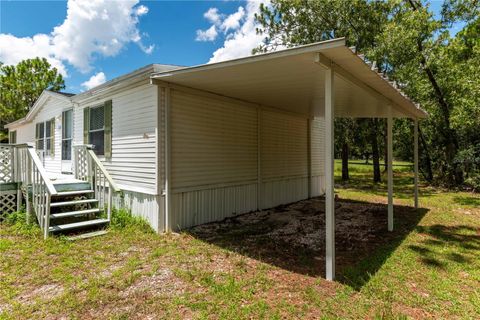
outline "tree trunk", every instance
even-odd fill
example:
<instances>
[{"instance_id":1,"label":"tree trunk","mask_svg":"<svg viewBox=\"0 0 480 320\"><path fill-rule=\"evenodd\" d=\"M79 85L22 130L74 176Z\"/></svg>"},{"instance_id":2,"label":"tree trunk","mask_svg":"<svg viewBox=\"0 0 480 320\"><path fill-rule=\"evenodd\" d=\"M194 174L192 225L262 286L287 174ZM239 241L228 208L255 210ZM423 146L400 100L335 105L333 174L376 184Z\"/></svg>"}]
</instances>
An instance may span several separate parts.
<instances>
[{"instance_id":1,"label":"tree trunk","mask_svg":"<svg viewBox=\"0 0 480 320\"><path fill-rule=\"evenodd\" d=\"M433 89L439 105L443 122L438 128L445 140L445 152L448 174L455 182L456 186L463 184L464 178L462 169L454 160L459 148L457 133L450 125L450 113L451 107L447 101L444 94L439 85L432 70L428 65L423 51L424 51L422 40L418 37L417 42L417 48L420 55L420 62L423 69L424 70ZM417 5L421 7L422 6L421 2L417 3L411 0L407 0L414 11L418 10Z\"/></svg>"},{"instance_id":2,"label":"tree trunk","mask_svg":"<svg viewBox=\"0 0 480 320\"><path fill-rule=\"evenodd\" d=\"M420 141L423 148L422 153L424 157L424 166L421 167L425 167L425 172L422 170L424 177L428 182L432 182L433 180L433 173L431 159L427 143L426 142L422 132L419 125L418 129Z\"/></svg>"},{"instance_id":3,"label":"tree trunk","mask_svg":"<svg viewBox=\"0 0 480 320\"><path fill-rule=\"evenodd\" d=\"M347 142L344 142L342 145L342 181L348 181L349 179L348 156L349 158L349 147Z\"/></svg>"},{"instance_id":4,"label":"tree trunk","mask_svg":"<svg viewBox=\"0 0 480 320\"><path fill-rule=\"evenodd\" d=\"M382 182L381 181L381 177L379 159L378 137L377 123L377 119L372 119L371 136L372 158L373 162L374 176L374 183Z\"/></svg>"}]
</instances>

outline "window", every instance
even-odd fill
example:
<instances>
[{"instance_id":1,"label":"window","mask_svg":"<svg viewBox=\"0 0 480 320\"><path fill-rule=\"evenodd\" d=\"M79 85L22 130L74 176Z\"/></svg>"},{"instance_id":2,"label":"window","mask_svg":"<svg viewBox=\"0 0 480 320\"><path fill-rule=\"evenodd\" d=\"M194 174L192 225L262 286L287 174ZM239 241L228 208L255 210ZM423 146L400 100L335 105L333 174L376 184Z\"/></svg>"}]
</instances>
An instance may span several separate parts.
<instances>
[{"instance_id":1,"label":"window","mask_svg":"<svg viewBox=\"0 0 480 320\"><path fill-rule=\"evenodd\" d=\"M45 123L43 122L36 124L36 148L38 151L42 151L44 150L45 132Z\"/></svg>"},{"instance_id":2,"label":"window","mask_svg":"<svg viewBox=\"0 0 480 320\"><path fill-rule=\"evenodd\" d=\"M62 160L71 160L72 152L72 110L67 110L62 113Z\"/></svg>"},{"instance_id":3,"label":"window","mask_svg":"<svg viewBox=\"0 0 480 320\"><path fill-rule=\"evenodd\" d=\"M89 114L90 114L89 119L89 129L88 133L89 137L88 142L94 146L94 152L98 155L104 155L105 126L104 105L92 108L91 107Z\"/></svg>"},{"instance_id":4,"label":"window","mask_svg":"<svg viewBox=\"0 0 480 320\"><path fill-rule=\"evenodd\" d=\"M93 150L97 155L101 155L105 157L105 159L111 159L112 155L112 100L107 100L102 105L94 107L87 107L83 109L83 117L84 121L83 126L83 134L85 144L90 144L94 146Z\"/></svg>"},{"instance_id":5,"label":"window","mask_svg":"<svg viewBox=\"0 0 480 320\"><path fill-rule=\"evenodd\" d=\"M36 147L37 151L44 151L46 155L53 155L54 145L54 136L55 118L48 121L42 122L36 124Z\"/></svg>"},{"instance_id":6,"label":"window","mask_svg":"<svg viewBox=\"0 0 480 320\"><path fill-rule=\"evenodd\" d=\"M14 144L18 143L16 141L16 131L10 131L9 134L9 142L10 144Z\"/></svg>"}]
</instances>

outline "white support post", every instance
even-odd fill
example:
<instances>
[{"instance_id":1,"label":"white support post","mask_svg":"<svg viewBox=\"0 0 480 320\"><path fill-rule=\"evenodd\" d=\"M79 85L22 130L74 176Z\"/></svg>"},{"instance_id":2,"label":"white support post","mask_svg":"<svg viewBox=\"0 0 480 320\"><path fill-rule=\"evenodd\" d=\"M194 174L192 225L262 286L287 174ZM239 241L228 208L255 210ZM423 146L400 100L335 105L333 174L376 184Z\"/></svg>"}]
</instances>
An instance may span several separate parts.
<instances>
[{"instance_id":1,"label":"white support post","mask_svg":"<svg viewBox=\"0 0 480 320\"><path fill-rule=\"evenodd\" d=\"M335 276L335 217L334 194L334 72L331 66L325 72L325 191L325 217L326 239L326 280L334 280Z\"/></svg>"},{"instance_id":2,"label":"white support post","mask_svg":"<svg viewBox=\"0 0 480 320\"><path fill-rule=\"evenodd\" d=\"M171 103L170 91L171 89L167 87L165 90L165 117L164 121L165 139L165 159L164 157L165 164L165 205L165 232L172 232L171 218L172 214L171 183L171 134L170 125L171 127L170 118L170 101Z\"/></svg>"},{"instance_id":3,"label":"white support post","mask_svg":"<svg viewBox=\"0 0 480 320\"><path fill-rule=\"evenodd\" d=\"M418 119L414 119L414 203L415 209L418 209L418 196L419 198L418 189L418 164L419 160L418 149Z\"/></svg>"},{"instance_id":4,"label":"white support post","mask_svg":"<svg viewBox=\"0 0 480 320\"><path fill-rule=\"evenodd\" d=\"M389 106L389 112L387 122L387 146L388 168L388 231L393 231L393 172L393 148L392 133L393 127L392 108L393 107Z\"/></svg>"}]
</instances>

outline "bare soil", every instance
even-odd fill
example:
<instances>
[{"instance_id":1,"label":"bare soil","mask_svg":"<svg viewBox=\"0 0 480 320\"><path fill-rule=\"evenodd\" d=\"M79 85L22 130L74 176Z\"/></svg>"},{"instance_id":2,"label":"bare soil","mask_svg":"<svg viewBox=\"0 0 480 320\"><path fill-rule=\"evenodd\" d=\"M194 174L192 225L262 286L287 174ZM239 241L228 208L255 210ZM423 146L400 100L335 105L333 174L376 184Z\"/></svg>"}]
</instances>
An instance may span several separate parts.
<instances>
[{"instance_id":1,"label":"bare soil","mask_svg":"<svg viewBox=\"0 0 480 320\"><path fill-rule=\"evenodd\" d=\"M192 235L203 240L295 272L311 275L323 275L325 256L325 202L322 196L286 205L282 205L272 209L249 213L227 218L219 222L210 223L194 227L189 230ZM387 205L379 203L370 203L337 199L335 212L336 258L338 271L359 261L378 248L405 234L405 232L387 232ZM396 226L396 231L406 231L416 224L418 216L411 207L395 206Z\"/></svg>"}]
</instances>

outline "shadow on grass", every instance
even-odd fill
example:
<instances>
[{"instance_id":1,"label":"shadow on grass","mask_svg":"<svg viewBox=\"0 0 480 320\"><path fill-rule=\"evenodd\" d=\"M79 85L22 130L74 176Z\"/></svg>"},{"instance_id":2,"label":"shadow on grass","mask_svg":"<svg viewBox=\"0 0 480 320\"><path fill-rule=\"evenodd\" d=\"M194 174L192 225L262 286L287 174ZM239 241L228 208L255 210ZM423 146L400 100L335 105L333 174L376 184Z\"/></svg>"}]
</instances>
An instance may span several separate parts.
<instances>
[{"instance_id":1,"label":"shadow on grass","mask_svg":"<svg viewBox=\"0 0 480 320\"><path fill-rule=\"evenodd\" d=\"M419 245L410 245L409 248L420 256L421 261L428 266L433 266L441 269L445 268L446 264L451 263L466 264L471 263L472 258L469 253L474 254L480 251L480 230L466 225L447 226L437 224L432 226L418 226L414 229L419 233L425 235L426 239L421 241Z\"/></svg>"},{"instance_id":2,"label":"shadow on grass","mask_svg":"<svg viewBox=\"0 0 480 320\"><path fill-rule=\"evenodd\" d=\"M453 199L455 203L462 205L475 206L479 206L480 208L480 196L477 198L473 197L459 196L455 196Z\"/></svg>"},{"instance_id":3,"label":"shadow on grass","mask_svg":"<svg viewBox=\"0 0 480 320\"><path fill-rule=\"evenodd\" d=\"M211 223L190 229L189 233L198 239L286 270L305 275L320 277L325 277L325 231L324 198L314 198L260 212L252 213L226 219L220 222ZM402 241L415 227L428 210L397 205L394 209L395 215L395 231L387 232L387 204L339 199L336 203L336 256L337 278L340 282L346 283L359 290L381 267Z\"/></svg>"},{"instance_id":4,"label":"shadow on grass","mask_svg":"<svg viewBox=\"0 0 480 320\"><path fill-rule=\"evenodd\" d=\"M354 189L357 191L362 191L379 196L386 196L387 192L387 184L386 177L382 175L382 182L378 183L374 183L369 175L352 175L349 181L344 182L337 176L334 182L342 188ZM394 180L394 198L403 199L413 199L414 195L413 178L410 173L396 173ZM429 197L436 194L433 189L420 186L420 193L422 197Z\"/></svg>"},{"instance_id":5,"label":"shadow on grass","mask_svg":"<svg viewBox=\"0 0 480 320\"><path fill-rule=\"evenodd\" d=\"M402 206L394 206L395 221L393 232L384 231L383 235L385 240L384 243L379 245L371 244L369 248L369 254L360 256L351 264L340 270L337 276L337 280L342 283L349 285L356 290L360 290L363 286L367 284L370 280L408 235L417 228L420 221L429 210L425 208L420 208L416 210L412 207Z\"/></svg>"}]
</instances>

